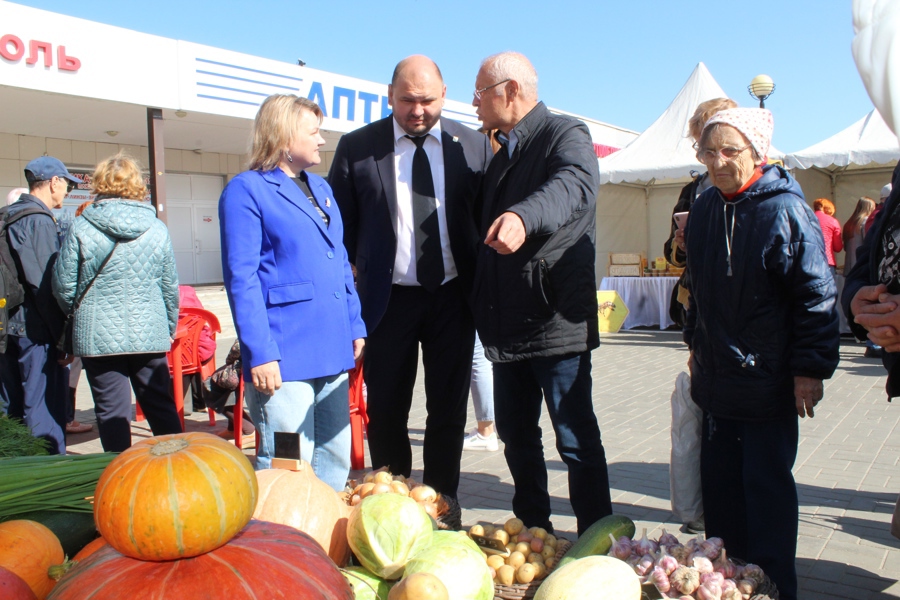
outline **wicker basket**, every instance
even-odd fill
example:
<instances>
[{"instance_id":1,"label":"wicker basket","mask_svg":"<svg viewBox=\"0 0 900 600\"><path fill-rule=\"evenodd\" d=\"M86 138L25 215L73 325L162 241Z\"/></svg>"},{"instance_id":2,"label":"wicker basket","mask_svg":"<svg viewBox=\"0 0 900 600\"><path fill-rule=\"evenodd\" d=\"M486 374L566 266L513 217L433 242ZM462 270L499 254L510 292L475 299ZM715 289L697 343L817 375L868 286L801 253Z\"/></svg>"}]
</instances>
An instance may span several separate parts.
<instances>
[{"instance_id":1,"label":"wicker basket","mask_svg":"<svg viewBox=\"0 0 900 600\"><path fill-rule=\"evenodd\" d=\"M494 596L494 600L515 600L530 599L534 597L542 581L535 580L527 584L514 584L509 586L496 583L494 587L495 592ZM561 559L573 544L568 541L564 541L559 544L556 555L557 562Z\"/></svg>"}]
</instances>

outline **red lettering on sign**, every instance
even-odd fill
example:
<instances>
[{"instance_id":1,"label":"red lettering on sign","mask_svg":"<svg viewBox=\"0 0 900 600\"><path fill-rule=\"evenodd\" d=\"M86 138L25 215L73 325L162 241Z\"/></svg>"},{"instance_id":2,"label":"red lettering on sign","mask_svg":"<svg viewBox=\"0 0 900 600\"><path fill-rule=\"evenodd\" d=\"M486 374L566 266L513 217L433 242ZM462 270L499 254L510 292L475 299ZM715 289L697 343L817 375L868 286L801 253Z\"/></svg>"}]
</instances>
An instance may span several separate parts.
<instances>
[{"instance_id":1,"label":"red lettering on sign","mask_svg":"<svg viewBox=\"0 0 900 600\"><path fill-rule=\"evenodd\" d=\"M26 64L32 65L37 63L39 50L44 52L44 66L48 68L52 66L52 47L51 43L34 40L29 41L29 55L26 60Z\"/></svg>"},{"instance_id":2,"label":"red lettering on sign","mask_svg":"<svg viewBox=\"0 0 900 600\"><path fill-rule=\"evenodd\" d=\"M65 46L57 46L57 55L58 69L66 71L77 71L81 65L80 59L72 56L67 56L65 50Z\"/></svg>"},{"instance_id":3,"label":"red lettering on sign","mask_svg":"<svg viewBox=\"0 0 900 600\"><path fill-rule=\"evenodd\" d=\"M10 61L18 61L24 55L25 47L23 41L15 35L9 34L0 37L0 56ZM9 47L11 44L14 48L13 52L10 52Z\"/></svg>"}]
</instances>

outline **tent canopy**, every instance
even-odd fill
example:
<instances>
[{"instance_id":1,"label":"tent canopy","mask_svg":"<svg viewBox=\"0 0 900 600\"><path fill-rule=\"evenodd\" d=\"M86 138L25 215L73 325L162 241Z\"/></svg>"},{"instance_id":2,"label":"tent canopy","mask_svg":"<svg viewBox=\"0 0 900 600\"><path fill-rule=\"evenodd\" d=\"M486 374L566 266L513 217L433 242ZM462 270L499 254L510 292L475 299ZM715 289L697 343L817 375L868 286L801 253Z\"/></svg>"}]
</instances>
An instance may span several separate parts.
<instances>
[{"instance_id":1,"label":"tent canopy","mask_svg":"<svg viewBox=\"0 0 900 600\"><path fill-rule=\"evenodd\" d=\"M865 165L871 163L885 164L900 159L900 142L884 121L876 108L849 127L826 139L805 149L785 156L785 164L790 168L807 169L815 167L826 169L833 167L846 167L850 165Z\"/></svg>"},{"instance_id":2,"label":"tent canopy","mask_svg":"<svg viewBox=\"0 0 900 600\"><path fill-rule=\"evenodd\" d=\"M696 158L692 140L688 134L688 122L700 103L709 99L728 97L701 61L693 71L687 81L671 103L658 119L625 148L599 161L601 184L616 183L658 182L669 179L674 180L690 177L692 172L704 169ZM782 156L773 146L770 150L770 157Z\"/></svg>"}]
</instances>

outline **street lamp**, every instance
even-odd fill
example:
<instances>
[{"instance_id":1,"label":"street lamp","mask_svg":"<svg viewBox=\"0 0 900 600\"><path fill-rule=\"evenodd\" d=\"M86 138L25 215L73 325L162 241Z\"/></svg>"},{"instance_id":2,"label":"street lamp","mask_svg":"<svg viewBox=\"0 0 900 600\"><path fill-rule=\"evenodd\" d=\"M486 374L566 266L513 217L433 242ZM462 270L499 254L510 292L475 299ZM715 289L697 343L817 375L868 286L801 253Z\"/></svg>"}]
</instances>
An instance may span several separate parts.
<instances>
[{"instance_id":1,"label":"street lamp","mask_svg":"<svg viewBox=\"0 0 900 600\"><path fill-rule=\"evenodd\" d=\"M753 79L748 87L748 91L751 96L759 100L760 108L765 108L764 102L775 90L775 84L771 77L765 74L761 74L753 78Z\"/></svg>"}]
</instances>

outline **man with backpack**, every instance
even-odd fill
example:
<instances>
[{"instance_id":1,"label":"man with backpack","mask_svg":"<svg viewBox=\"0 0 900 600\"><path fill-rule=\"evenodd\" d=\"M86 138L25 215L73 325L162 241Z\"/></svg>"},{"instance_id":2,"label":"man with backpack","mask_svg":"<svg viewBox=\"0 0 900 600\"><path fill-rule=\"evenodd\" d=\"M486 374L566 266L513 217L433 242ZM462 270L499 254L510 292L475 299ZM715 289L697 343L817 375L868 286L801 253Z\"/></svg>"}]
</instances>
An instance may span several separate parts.
<instances>
[{"instance_id":1,"label":"man with backpack","mask_svg":"<svg viewBox=\"0 0 900 600\"><path fill-rule=\"evenodd\" d=\"M66 195L79 181L54 157L44 156L30 161L24 170L30 193L23 194L17 202L0 211L0 260L2 271L0 300L0 350L0 394L10 416L22 419L36 437L48 439L52 454L64 454L68 379L66 366L72 359L57 350L56 344L63 331L65 318L52 293L50 276L60 248L59 233L51 209L61 207Z\"/></svg>"}]
</instances>

